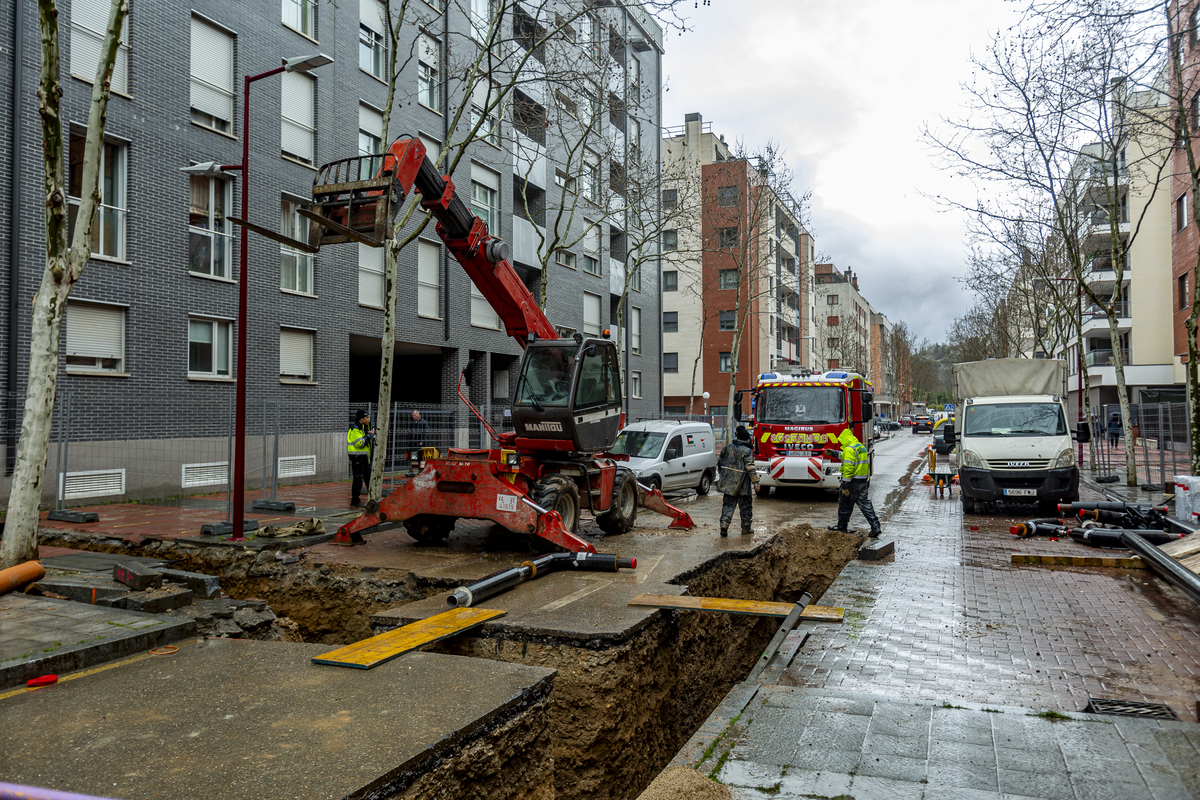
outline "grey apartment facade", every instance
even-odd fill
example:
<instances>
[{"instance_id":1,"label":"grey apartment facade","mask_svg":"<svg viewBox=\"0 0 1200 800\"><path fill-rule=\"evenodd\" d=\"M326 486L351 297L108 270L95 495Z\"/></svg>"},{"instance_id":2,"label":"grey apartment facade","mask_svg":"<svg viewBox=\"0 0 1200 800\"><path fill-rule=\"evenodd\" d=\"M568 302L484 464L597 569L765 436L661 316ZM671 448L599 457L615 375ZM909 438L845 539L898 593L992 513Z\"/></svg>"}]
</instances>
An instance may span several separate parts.
<instances>
[{"instance_id":1,"label":"grey apartment facade","mask_svg":"<svg viewBox=\"0 0 1200 800\"><path fill-rule=\"evenodd\" d=\"M296 211L308 199L319 164L386 148L382 130L388 41L377 0L335 4L312 0L133 0L113 83L101 177L102 204L93 238L93 256L68 301L61 342L59 388L71 396L71 441L181 440L224 437L235 382L244 371L249 400L280 401L288 433L345 429L347 407L376 401L383 325L383 251L352 244L331 246L312 256L251 233L247 263L239 263L237 216L303 239L307 226ZM621 209L624 185L632 157L659 152L662 30L639 8L597 4L413 0L396 50L401 68L388 136L418 135L432 153L455 152L480 114L488 117L451 174L459 193L499 236L514 245L514 267L537 296L545 274L547 316L563 333L616 331L627 228L642 226L654 209ZM453 405L458 377L470 363L472 400L497 408L508 405L520 351L437 238L432 224L398 256L395 402ZM1 86L15 102L0 104L0 193L11 210L0 231L0 289L7 312L0 354L9 398L20 398L26 383L30 305L44 268L41 138L36 99L40 52L35 3L18 3L6 11ZM108 14L108 0L62 0L59 5L69 184L74 195L97 55ZM655 416L661 408L659 267L656 259L643 263L623 310L628 410L633 417ZM539 36L555 29L557 53L585 52L578 73L596 72L595 87L576 98L555 79L550 47L529 51ZM493 24L492 86L506 89L519 63L516 86L494 110L462 78ZM243 123L243 78L277 68L284 58L324 53L334 62L305 73L286 73L252 83L248 130ZM240 208L241 174L189 175L180 169L200 163L237 164L249 139L248 207ZM597 109L582 152L555 121L584 104ZM238 280L249 282L248 363L237 364ZM168 453L158 471L177 475ZM455 444L479 443L458 431ZM471 421L457 414L455 424L467 431Z\"/></svg>"}]
</instances>

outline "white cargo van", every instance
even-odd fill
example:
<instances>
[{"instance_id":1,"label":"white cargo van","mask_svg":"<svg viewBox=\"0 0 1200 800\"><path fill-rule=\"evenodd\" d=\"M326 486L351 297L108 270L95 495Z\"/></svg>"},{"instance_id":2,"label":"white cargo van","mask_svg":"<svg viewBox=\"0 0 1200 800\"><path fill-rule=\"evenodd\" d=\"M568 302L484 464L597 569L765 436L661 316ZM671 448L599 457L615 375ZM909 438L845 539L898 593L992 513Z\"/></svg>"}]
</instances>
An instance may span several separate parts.
<instances>
[{"instance_id":1,"label":"white cargo van","mask_svg":"<svg viewBox=\"0 0 1200 800\"><path fill-rule=\"evenodd\" d=\"M1060 360L1007 358L954 364L952 374L952 388L955 404L954 423L946 422L945 442L957 446L960 495L964 512L978 512L984 504L999 501L1010 503L1037 503L1046 511L1053 510L1057 503L1078 501L1079 477L1066 411L1066 363ZM1080 430L1086 442L1086 426Z\"/></svg>"},{"instance_id":2,"label":"white cargo van","mask_svg":"<svg viewBox=\"0 0 1200 800\"><path fill-rule=\"evenodd\" d=\"M648 421L631 424L622 430L610 452L615 455L629 455L628 465L642 484L663 490L695 489L701 496L708 493L715 478L717 462L713 430L708 423L663 421Z\"/></svg>"}]
</instances>

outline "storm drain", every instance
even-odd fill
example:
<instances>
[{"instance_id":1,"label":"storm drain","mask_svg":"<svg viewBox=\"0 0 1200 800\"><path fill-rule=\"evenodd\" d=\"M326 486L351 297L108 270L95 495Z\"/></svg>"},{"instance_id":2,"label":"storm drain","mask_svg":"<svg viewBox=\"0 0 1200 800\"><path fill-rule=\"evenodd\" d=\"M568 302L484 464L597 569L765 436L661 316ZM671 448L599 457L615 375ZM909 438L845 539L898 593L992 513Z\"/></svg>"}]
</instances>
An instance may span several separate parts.
<instances>
[{"instance_id":1,"label":"storm drain","mask_svg":"<svg viewBox=\"0 0 1200 800\"><path fill-rule=\"evenodd\" d=\"M1090 713L1152 719L1179 720L1177 714L1168 706L1164 704L1135 701L1116 700L1099 698L1089 698L1089 704L1083 711Z\"/></svg>"}]
</instances>

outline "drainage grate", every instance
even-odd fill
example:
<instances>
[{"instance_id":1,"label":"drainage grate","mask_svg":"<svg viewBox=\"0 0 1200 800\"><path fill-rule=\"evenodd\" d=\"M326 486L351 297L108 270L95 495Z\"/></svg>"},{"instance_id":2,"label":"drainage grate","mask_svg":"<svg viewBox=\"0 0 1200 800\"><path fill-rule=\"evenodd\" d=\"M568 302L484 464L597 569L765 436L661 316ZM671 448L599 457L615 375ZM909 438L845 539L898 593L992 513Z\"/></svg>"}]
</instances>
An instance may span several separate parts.
<instances>
[{"instance_id":1,"label":"drainage grate","mask_svg":"<svg viewBox=\"0 0 1200 800\"><path fill-rule=\"evenodd\" d=\"M1164 704L1134 701L1128 701L1097 698L1089 698L1089 705L1083 710L1089 713L1126 716L1137 718L1179 720L1177 714L1168 706Z\"/></svg>"}]
</instances>

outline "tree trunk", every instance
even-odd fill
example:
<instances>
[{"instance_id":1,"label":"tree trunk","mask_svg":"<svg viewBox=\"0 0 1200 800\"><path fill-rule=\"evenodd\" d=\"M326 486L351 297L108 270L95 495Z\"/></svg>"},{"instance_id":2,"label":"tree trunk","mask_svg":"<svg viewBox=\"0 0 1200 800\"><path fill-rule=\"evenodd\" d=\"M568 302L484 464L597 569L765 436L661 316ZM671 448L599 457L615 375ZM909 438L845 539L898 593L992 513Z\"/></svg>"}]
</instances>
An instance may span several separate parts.
<instances>
[{"instance_id":1,"label":"tree trunk","mask_svg":"<svg viewBox=\"0 0 1200 800\"><path fill-rule=\"evenodd\" d=\"M397 281L397 262L400 245L393 237L385 245L386 256L384 305L385 309L382 343L381 361L375 441L373 453L371 475L368 490L368 500L378 501L382 499L382 480L386 467L392 400L392 386L394 370L396 331Z\"/></svg>"},{"instance_id":2,"label":"tree trunk","mask_svg":"<svg viewBox=\"0 0 1200 800\"><path fill-rule=\"evenodd\" d=\"M1120 338L1117 326L1116 309L1116 301L1106 311L1110 332L1110 336L1114 349L1114 362L1117 385L1117 391L1124 436L1124 444L1126 464L1126 486L1137 486L1138 484L1134 451L1134 433L1132 429L1125 379L1123 358L1120 347Z\"/></svg>"}]
</instances>

